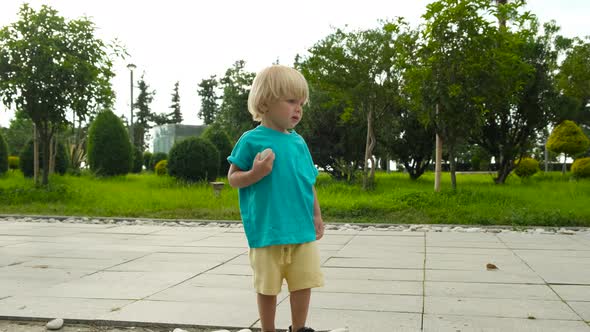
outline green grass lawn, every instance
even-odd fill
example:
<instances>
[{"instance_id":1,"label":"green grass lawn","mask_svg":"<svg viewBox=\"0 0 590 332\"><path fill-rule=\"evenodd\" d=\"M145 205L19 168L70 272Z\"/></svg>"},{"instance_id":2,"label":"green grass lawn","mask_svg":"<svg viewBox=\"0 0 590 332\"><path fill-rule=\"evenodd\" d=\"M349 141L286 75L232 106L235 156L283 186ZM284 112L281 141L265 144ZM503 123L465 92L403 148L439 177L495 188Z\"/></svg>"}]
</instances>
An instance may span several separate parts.
<instances>
[{"instance_id":1,"label":"green grass lawn","mask_svg":"<svg viewBox=\"0 0 590 332\"><path fill-rule=\"evenodd\" d=\"M351 185L334 181L325 174L319 176L317 188L324 219L329 222L390 223L429 223L495 225L590 226L590 180L575 181L558 173L538 174L525 182L512 175L505 185L495 185L490 175L457 174L458 190L450 190L450 174L443 174L443 191L437 194L433 190L433 173L428 173L417 181L411 181L406 174L394 173L377 173L374 191L363 191L359 185ZM226 185L218 198L207 183L188 184L180 183L169 177L159 177L152 174L130 175L111 178L96 178L90 175L74 176L52 176L49 189L34 188L31 179L25 179L19 171L0 176L0 214L82 215L89 216L235 220L239 219L238 197L237 190Z\"/></svg>"}]
</instances>

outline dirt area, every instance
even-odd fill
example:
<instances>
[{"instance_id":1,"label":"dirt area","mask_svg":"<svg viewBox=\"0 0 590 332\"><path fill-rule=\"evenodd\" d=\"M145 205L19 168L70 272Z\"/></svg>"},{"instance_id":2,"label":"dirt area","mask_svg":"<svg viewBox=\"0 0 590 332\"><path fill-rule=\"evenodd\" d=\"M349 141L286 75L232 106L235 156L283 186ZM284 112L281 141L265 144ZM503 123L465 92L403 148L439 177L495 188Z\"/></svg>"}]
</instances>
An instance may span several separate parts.
<instances>
[{"instance_id":1,"label":"dirt area","mask_svg":"<svg viewBox=\"0 0 590 332\"><path fill-rule=\"evenodd\" d=\"M165 326L135 327L122 327L87 324L75 324L66 322L59 332L172 332L175 327ZM45 326L46 322L36 321L24 321L0 320L0 332L44 332L48 331ZM178 327L189 332L211 332L220 329L185 327L180 326Z\"/></svg>"}]
</instances>

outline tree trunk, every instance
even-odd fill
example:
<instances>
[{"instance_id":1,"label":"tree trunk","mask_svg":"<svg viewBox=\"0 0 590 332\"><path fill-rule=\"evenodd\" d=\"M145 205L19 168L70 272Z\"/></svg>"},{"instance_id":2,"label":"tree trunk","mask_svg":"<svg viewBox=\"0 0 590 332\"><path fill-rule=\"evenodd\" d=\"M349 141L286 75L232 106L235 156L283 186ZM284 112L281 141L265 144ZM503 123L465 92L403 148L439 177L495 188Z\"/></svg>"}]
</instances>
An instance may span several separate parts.
<instances>
[{"instance_id":1,"label":"tree trunk","mask_svg":"<svg viewBox=\"0 0 590 332\"><path fill-rule=\"evenodd\" d=\"M506 160L505 158L501 158L498 170L498 175L494 180L496 184L504 184L508 176L512 170L513 168L512 164L513 164L512 160Z\"/></svg>"},{"instance_id":2,"label":"tree trunk","mask_svg":"<svg viewBox=\"0 0 590 332\"><path fill-rule=\"evenodd\" d=\"M549 172L548 171L548 151L546 146L545 145L544 152L544 165L545 173Z\"/></svg>"},{"instance_id":3,"label":"tree trunk","mask_svg":"<svg viewBox=\"0 0 590 332\"><path fill-rule=\"evenodd\" d=\"M372 157L372 152L375 145L375 136L373 130L373 109L369 107L369 111L367 115L367 134L365 154L364 162L363 179L363 189L366 190L368 189L369 185L373 185L372 181L374 178L374 161ZM368 163L370 159L372 162L372 166L371 177L369 176Z\"/></svg>"},{"instance_id":4,"label":"tree trunk","mask_svg":"<svg viewBox=\"0 0 590 332\"><path fill-rule=\"evenodd\" d=\"M440 192L441 188L442 158L442 149L443 145L442 138L440 134L437 129L435 147L435 179L434 188L435 192ZM436 114L438 117L439 111L439 105L437 102L436 107Z\"/></svg>"},{"instance_id":5,"label":"tree trunk","mask_svg":"<svg viewBox=\"0 0 590 332\"><path fill-rule=\"evenodd\" d=\"M53 174L55 171L55 162L56 150L57 150L55 146L56 139L57 138L53 137L50 139L49 148L49 157L50 155L49 164L49 175Z\"/></svg>"},{"instance_id":6,"label":"tree trunk","mask_svg":"<svg viewBox=\"0 0 590 332\"><path fill-rule=\"evenodd\" d=\"M33 172L34 184L37 186L39 183L39 148L38 139L39 135L36 124L34 122L33 124L33 164L34 162Z\"/></svg>"},{"instance_id":7,"label":"tree trunk","mask_svg":"<svg viewBox=\"0 0 590 332\"><path fill-rule=\"evenodd\" d=\"M499 19L499 27L501 28L505 28L506 26L506 20L504 19ZM496 0L496 4L497 6L501 5L505 5L506 4L508 0Z\"/></svg>"},{"instance_id":8,"label":"tree trunk","mask_svg":"<svg viewBox=\"0 0 590 332\"><path fill-rule=\"evenodd\" d=\"M449 156L450 170L451 180L452 190L456 190L457 185L456 184L456 163L455 159L454 148L450 147L452 148L449 148Z\"/></svg>"},{"instance_id":9,"label":"tree trunk","mask_svg":"<svg viewBox=\"0 0 590 332\"><path fill-rule=\"evenodd\" d=\"M568 154L564 153L564 159L562 169L562 175L565 175L567 171L567 167L566 163L567 159L567 155Z\"/></svg>"},{"instance_id":10,"label":"tree trunk","mask_svg":"<svg viewBox=\"0 0 590 332\"><path fill-rule=\"evenodd\" d=\"M43 187L48 185L49 172L50 150L51 135L48 134L48 130L47 128L43 134L42 132L42 138L43 138L42 142L43 154L43 176L42 183Z\"/></svg>"}]
</instances>

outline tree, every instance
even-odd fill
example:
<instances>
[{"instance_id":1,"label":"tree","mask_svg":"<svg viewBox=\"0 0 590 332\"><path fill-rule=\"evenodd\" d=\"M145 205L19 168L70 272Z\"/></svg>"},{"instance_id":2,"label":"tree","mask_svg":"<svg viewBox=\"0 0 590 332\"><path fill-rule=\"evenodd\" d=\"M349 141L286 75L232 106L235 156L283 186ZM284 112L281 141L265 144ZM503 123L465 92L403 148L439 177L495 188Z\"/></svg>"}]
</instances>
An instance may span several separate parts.
<instances>
[{"instance_id":1,"label":"tree","mask_svg":"<svg viewBox=\"0 0 590 332\"><path fill-rule=\"evenodd\" d=\"M374 29L348 32L338 29L308 50L309 54L299 65L304 75L314 88L332 93L332 99L345 105L342 118L347 120L360 118L364 120L364 125L366 134L363 165L363 188L367 189L374 185L374 173L376 166L376 160L374 156L374 149L377 141L375 127L381 125L380 116L394 108L395 97L398 93L399 87L397 67L393 62L397 54L396 41L399 35L405 34L407 26L401 19L396 22L384 22L382 26ZM372 167L369 171L369 161Z\"/></svg>"},{"instance_id":2,"label":"tree","mask_svg":"<svg viewBox=\"0 0 590 332\"><path fill-rule=\"evenodd\" d=\"M120 119L112 111L104 110L95 118L90 127L88 137L88 163L92 171L97 174L103 176L124 175L128 173L133 165L133 148L129 139L128 133Z\"/></svg>"},{"instance_id":3,"label":"tree","mask_svg":"<svg viewBox=\"0 0 590 332\"><path fill-rule=\"evenodd\" d=\"M203 120L205 125L209 125L213 123L216 119L219 112L219 107L217 101L221 98L217 96L217 90L219 83L216 78L216 75L212 75L209 79L203 79L199 85L198 94L201 98L201 109L199 110L198 117Z\"/></svg>"},{"instance_id":4,"label":"tree","mask_svg":"<svg viewBox=\"0 0 590 332\"><path fill-rule=\"evenodd\" d=\"M243 132L253 128L257 125L253 120L251 115L248 111L247 101L249 93L255 74L244 70L245 64L244 60L240 60L235 62L233 66L227 70L224 77L220 80L223 88L223 97L218 117L222 126L232 139L232 141L237 141Z\"/></svg>"},{"instance_id":5,"label":"tree","mask_svg":"<svg viewBox=\"0 0 590 332\"><path fill-rule=\"evenodd\" d=\"M359 169L359 165L363 165L364 147L360 144L366 137L366 133L363 119L354 118L350 119L343 119L345 104L328 92L320 90L310 85L310 102L304 111L304 115L301 122L297 128L298 132L304 137L308 145L313 159L316 164L335 179L351 182L355 180Z\"/></svg>"},{"instance_id":6,"label":"tree","mask_svg":"<svg viewBox=\"0 0 590 332\"><path fill-rule=\"evenodd\" d=\"M167 165L168 169L168 174L179 179L192 182L204 180L213 181L217 178L219 167L219 152L215 146L209 141L205 139L197 137L191 137L174 144L170 152Z\"/></svg>"},{"instance_id":7,"label":"tree","mask_svg":"<svg viewBox=\"0 0 590 332\"><path fill-rule=\"evenodd\" d=\"M138 83L138 87L140 92L133 107L136 109L136 121L133 125L134 145L138 147L142 150L144 150L148 148L147 140L149 140L149 131L152 127L151 123L155 116L152 112L150 106L155 94L155 90L149 91L149 85L145 82L144 75L143 73Z\"/></svg>"},{"instance_id":8,"label":"tree","mask_svg":"<svg viewBox=\"0 0 590 332\"><path fill-rule=\"evenodd\" d=\"M387 125L381 127L377 133L378 141L381 146L381 154L386 156L385 160L395 159L404 166L412 180L418 179L428 168L433 157L435 131L432 123L424 124L420 120L420 110L423 106L419 94L411 93L412 86L407 75L411 69L420 64L419 60L416 56L420 46L419 39L419 30L408 30L396 37L396 55L393 60L398 70L399 93L395 98L395 106L392 111L384 114L383 121ZM421 82L411 82L415 84Z\"/></svg>"},{"instance_id":9,"label":"tree","mask_svg":"<svg viewBox=\"0 0 590 332\"><path fill-rule=\"evenodd\" d=\"M563 47L566 51L565 58L560 67L559 73L557 75L557 84L559 89L565 97L569 98L569 107L563 111L556 120L558 123L564 120L570 119L590 129L590 43L577 39L571 40L559 40L566 45Z\"/></svg>"},{"instance_id":10,"label":"tree","mask_svg":"<svg viewBox=\"0 0 590 332\"><path fill-rule=\"evenodd\" d=\"M43 184L48 185L50 144L53 140L55 132L66 122L66 112L69 108L79 117L85 117L91 110L112 105L114 97L110 82L113 76L111 55L120 56L123 50L115 44L109 46L95 36L95 25L86 18L67 21L52 8L44 5L37 12L25 3L19 11L19 21L0 29L0 94L3 98L3 103L8 106L14 105L17 111L22 111L31 119L36 126L40 143L44 153Z\"/></svg>"},{"instance_id":11,"label":"tree","mask_svg":"<svg viewBox=\"0 0 590 332\"><path fill-rule=\"evenodd\" d=\"M31 120L22 112L17 112L14 118L10 120L9 128L5 129L5 138L8 145L9 151L8 149L9 155L18 156L21 152L28 141L32 138L33 130L33 124Z\"/></svg>"},{"instance_id":12,"label":"tree","mask_svg":"<svg viewBox=\"0 0 590 332\"><path fill-rule=\"evenodd\" d=\"M586 135L582 131L573 121L565 120L556 127L554 129L547 142L547 148L551 151L564 154L564 161L562 173L566 173L566 159L568 155L572 156L586 151L590 145L590 141Z\"/></svg>"},{"instance_id":13,"label":"tree","mask_svg":"<svg viewBox=\"0 0 590 332\"><path fill-rule=\"evenodd\" d=\"M0 133L0 175L8 171L8 147L6 142L1 132Z\"/></svg>"},{"instance_id":14,"label":"tree","mask_svg":"<svg viewBox=\"0 0 590 332\"><path fill-rule=\"evenodd\" d=\"M418 120L417 113L404 109L400 109L394 127L387 128L380 136L384 138L384 142L385 150L393 157L403 164L409 175L411 180L416 180L426 171L432 160L434 149L434 140L435 134L433 126L426 126Z\"/></svg>"},{"instance_id":15,"label":"tree","mask_svg":"<svg viewBox=\"0 0 590 332\"><path fill-rule=\"evenodd\" d=\"M483 121L479 131L472 137L472 142L476 143L494 156L498 169L497 175L494 180L499 184L503 184L515 166L515 161L530 153L534 146L536 140L544 131L550 120L562 105L554 81L554 73L557 69L557 51L554 46L556 33L558 29L552 22L544 25L544 35L539 35L539 24L534 16L521 10L522 2L518 1L495 8L495 14L501 22L505 18L512 22L510 27L501 24L493 30L494 43L481 63L486 72L481 78L481 86L479 95L483 98Z\"/></svg>"},{"instance_id":16,"label":"tree","mask_svg":"<svg viewBox=\"0 0 590 332\"><path fill-rule=\"evenodd\" d=\"M219 161L219 174L224 175L228 173L230 165L226 158L231 154L233 145L229 136L218 123L213 123L212 125L208 126L201 136L201 137L210 141L216 147L219 152L220 156Z\"/></svg>"},{"instance_id":17,"label":"tree","mask_svg":"<svg viewBox=\"0 0 590 332\"><path fill-rule=\"evenodd\" d=\"M172 96L172 105L169 107L173 110L172 112L168 114L169 123L178 124L182 123L183 120L180 107L179 85L179 84L178 80L175 84L174 89Z\"/></svg>"},{"instance_id":18,"label":"tree","mask_svg":"<svg viewBox=\"0 0 590 332\"><path fill-rule=\"evenodd\" d=\"M456 147L480 126L481 114L481 98L477 89L479 80L485 71L481 68L481 60L493 44L491 36L492 24L481 17L481 13L489 11L491 6L488 0L441 0L428 4L426 12L423 16L426 22L422 35L421 46L416 54L416 65L406 72L407 92L417 100L421 100L421 107L417 108L419 118L425 125L432 125L445 144L449 157L452 188L456 188Z\"/></svg>"},{"instance_id":19,"label":"tree","mask_svg":"<svg viewBox=\"0 0 590 332\"><path fill-rule=\"evenodd\" d=\"M31 139L23 148L19 157L19 167L25 177L34 177L34 144ZM68 168L69 164L69 159L68 154L66 150L66 146L60 141L59 141L56 148L55 159L54 172L61 175L65 174ZM43 158L43 151L41 150L40 160L44 159Z\"/></svg>"}]
</instances>

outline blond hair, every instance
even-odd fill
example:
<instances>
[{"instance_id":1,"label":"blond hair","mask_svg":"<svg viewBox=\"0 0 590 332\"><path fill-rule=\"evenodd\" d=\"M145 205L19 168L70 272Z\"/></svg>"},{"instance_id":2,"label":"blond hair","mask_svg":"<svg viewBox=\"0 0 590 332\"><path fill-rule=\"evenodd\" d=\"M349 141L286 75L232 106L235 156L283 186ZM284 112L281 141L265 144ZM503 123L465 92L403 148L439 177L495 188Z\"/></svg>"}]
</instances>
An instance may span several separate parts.
<instances>
[{"instance_id":1,"label":"blond hair","mask_svg":"<svg viewBox=\"0 0 590 332\"><path fill-rule=\"evenodd\" d=\"M279 65L274 65L264 69L256 75L248 99L248 110L252 115L254 121L261 121L264 113L263 107L266 103L276 101L282 98L288 98L303 99L306 104L309 94L307 82L300 72L290 67Z\"/></svg>"}]
</instances>

